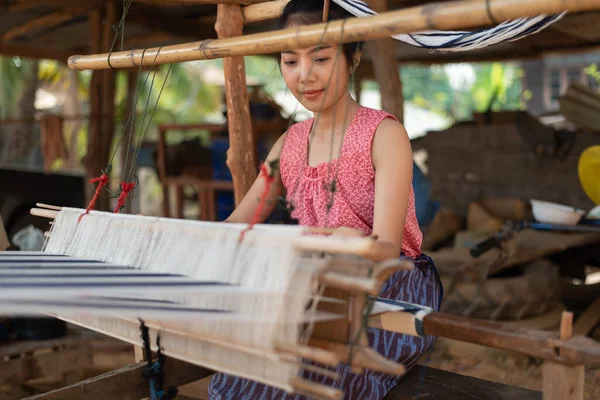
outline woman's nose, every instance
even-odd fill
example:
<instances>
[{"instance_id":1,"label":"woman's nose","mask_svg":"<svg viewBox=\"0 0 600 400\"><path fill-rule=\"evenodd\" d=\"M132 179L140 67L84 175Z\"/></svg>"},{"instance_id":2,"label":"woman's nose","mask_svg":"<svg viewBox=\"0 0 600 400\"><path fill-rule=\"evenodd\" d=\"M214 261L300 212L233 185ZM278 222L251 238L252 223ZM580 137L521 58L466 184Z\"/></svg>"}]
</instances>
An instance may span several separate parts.
<instances>
[{"instance_id":1,"label":"woman's nose","mask_svg":"<svg viewBox=\"0 0 600 400\"><path fill-rule=\"evenodd\" d=\"M312 80L313 71L313 67L312 62L301 62L300 65L300 81L303 82L307 82Z\"/></svg>"}]
</instances>

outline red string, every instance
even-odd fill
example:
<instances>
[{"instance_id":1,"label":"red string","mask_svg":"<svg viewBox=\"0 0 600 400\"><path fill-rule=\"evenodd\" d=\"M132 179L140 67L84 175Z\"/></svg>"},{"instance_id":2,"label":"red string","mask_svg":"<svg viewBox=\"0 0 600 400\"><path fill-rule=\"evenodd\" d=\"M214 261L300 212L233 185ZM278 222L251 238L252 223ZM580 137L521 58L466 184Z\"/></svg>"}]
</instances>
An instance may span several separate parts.
<instances>
[{"instance_id":1,"label":"red string","mask_svg":"<svg viewBox=\"0 0 600 400\"><path fill-rule=\"evenodd\" d=\"M249 225L245 230L241 232L240 241L243 240L245 233L253 228L254 225L259 221L266 202L267 197L270 191L272 185L275 179L274 174L270 175L267 169L265 164L263 163L260 169L260 173L265 180L265 187L259 201L259 205L257 207Z\"/></svg>"},{"instance_id":2,"label":"red string","mask_svg":"<svg viewBox=\"0 0 600 400\"><path fill-rule=\"evenodd\" d=\"M134 189L136 183L121 182L121 192L117 202L117 204L114 210L114 213L117 213L125 204L126 198L130 191Z\"/></svg>"},{"instance_id":3,"label":"red string","mask_svg":"<svg viewBox=\"0 0 600 400\"><path fill-rule=\"evenodd\" d=\"M99 177L90 179L90 184L98 183L95 193L87 208L85 213L79 216L78 222L80 222L83 216L89 213L90 210L94 209L98 198L104 186L108 183L109 179L105 172Z\"/></svg>"}]
</instances>

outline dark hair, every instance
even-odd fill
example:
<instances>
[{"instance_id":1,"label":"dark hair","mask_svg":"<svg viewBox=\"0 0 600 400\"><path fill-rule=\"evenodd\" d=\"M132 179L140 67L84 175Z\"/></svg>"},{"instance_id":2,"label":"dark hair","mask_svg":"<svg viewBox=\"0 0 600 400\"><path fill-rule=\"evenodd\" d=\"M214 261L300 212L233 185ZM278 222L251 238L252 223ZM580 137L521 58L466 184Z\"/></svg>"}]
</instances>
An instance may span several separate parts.
<instances>
[{"instance_id":1,"label":"dark hair","mask_svg":"<svg viewBox=\"0 0 600 400\"><path fill-rule=\"evenodd\" d=\"M282 14L279 20L279 28L283 29L292 24L304 25L322 23L323 17L324 0L290 0L283 9ZM346 11L332 0L330 2L327 21L339 20L353 17L353 15ZM353 64L353 59L356 52L361 50L362 46L362 42L354 42L342 44L343 52L349 64Z\"/></svg>"}]
</instances>

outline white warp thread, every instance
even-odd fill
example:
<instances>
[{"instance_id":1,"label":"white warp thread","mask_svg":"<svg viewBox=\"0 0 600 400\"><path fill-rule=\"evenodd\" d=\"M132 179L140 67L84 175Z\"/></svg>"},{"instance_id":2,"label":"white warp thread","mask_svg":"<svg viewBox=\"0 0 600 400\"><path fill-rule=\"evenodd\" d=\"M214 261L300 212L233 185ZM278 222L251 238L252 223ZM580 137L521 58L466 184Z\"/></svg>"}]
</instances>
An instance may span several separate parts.
<instances>
[{"instance_id":1,"label":"white warp thread","mask_svg":"<svg viewBox=\"0 0 600 400\"><path fill-rule=\"evenodd\" d=\"M306 307L314 297L314 275L322 263L311 264L293 245L291 239L301 235L304 228L296 226L258 225L246 233L243 242L239 242L240 233L248 226L244 225L192 221L91 212L78 221L84 210L63 208L56 218L44 251L53 253L129 266L146 270L181 274L203 281L216 281L237 285L240 290L225 289L221 292L200 293L182 300L195 306L221 309L256 318L254 322L241 322L215 318L199 323L185 321L186 332L203 337L214 338L261 351L262 355L242 354L222 346L193 341L186 347L187 340L172 342L170 350L182 354L198 354L196 362L209 367L262 381L289 390L288 384L298 373L298 365L272 361L277 358L274 343L298 344L302 327L307 317ZM116 319L102 320L101 329L133 340L139 333ZM150 293L151 298L161 298L161 293ZM84 317L68 316L72 321Z\"/></svg>"}]
</instances>

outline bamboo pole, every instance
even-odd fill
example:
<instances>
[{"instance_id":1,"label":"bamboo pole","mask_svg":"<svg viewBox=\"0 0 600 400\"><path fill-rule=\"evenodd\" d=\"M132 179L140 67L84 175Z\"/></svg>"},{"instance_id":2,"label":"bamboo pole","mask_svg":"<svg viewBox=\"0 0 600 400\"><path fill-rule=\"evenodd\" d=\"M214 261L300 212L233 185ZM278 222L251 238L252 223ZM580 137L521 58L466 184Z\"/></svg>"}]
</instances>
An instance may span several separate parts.
<instances>
[{"instance_id":1,"label":"bamboo pole","mask_svg":"<svg viewBox=\"0 0 600 400\"><path fill-rule=\"evenodd\" d=\"M577 12L600 9L600 0L571 0L567 2L559 0L532 0L525 2L519 2L512 0L465 0L440 3L434 3L383 13L376 16L336 21L255 34L215 40L209 40L142 50L142 49L113 53L110 58L111 65L115 68L121 68L137 66L141 63L150 66L156 57L156 64L160 64L227 57L251 55L270 54L294 48L305 48L322 43L332 44L384 38L394 34L414 32L435 29L445 30L473 28L493 24L494 20L499 21L542 14L556 14L564 11ZM77 55L70 57L68 64L70 68L78 70L109 68L108 61L108 53L85 56Z\"/></svg>"}]
</instances>

